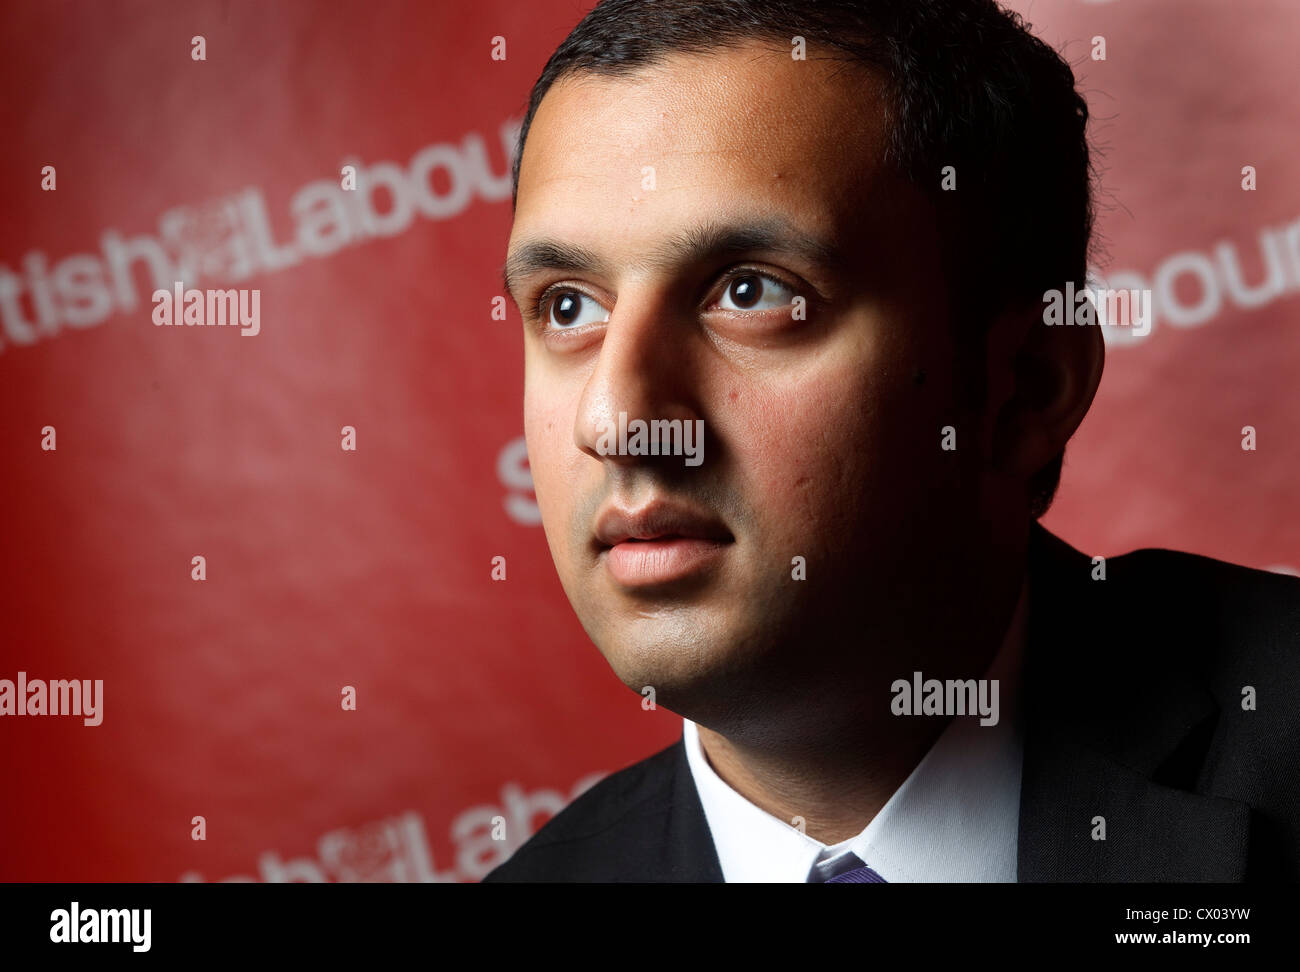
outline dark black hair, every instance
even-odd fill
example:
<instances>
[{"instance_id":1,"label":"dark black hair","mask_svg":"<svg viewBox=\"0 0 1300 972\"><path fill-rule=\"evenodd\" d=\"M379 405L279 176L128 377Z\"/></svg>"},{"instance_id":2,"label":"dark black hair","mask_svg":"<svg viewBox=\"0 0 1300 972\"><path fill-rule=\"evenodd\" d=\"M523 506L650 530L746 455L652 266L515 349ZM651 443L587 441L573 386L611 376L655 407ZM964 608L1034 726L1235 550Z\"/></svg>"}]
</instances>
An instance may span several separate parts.
<instances>
[{"instance_id":1,"label":"dark black hair","mask_svg":"<svg viewBox=\"0 0 1300 972\"><path fill-rule=\"evenodd\" d=\"M1068 62L1030 31L1022 18L991 0L601 0L552 53L531 93L512 170L512 201L517 201L519 167L531 121L546 92L561 77L576 74L626 76L675 54L709 54L763 38L790 49L796 35L805 39L810 57L823 48L874 69L885 80L889 134L885 160L931 196L945 226L945 277L954 300L954 326L965 356L982 350L988 325L1004 307L1041 300L1046 289L1084 288L1094 216L1090 156L1086 133L1088 110ZM1064 450L1029 482L1032 517L1045 513L1057 490ZM982 369L970 369L974 397L983 402ZM955 169L956 191L944 191L941 184L946 165Z\"/></svg>"}]
</instances>

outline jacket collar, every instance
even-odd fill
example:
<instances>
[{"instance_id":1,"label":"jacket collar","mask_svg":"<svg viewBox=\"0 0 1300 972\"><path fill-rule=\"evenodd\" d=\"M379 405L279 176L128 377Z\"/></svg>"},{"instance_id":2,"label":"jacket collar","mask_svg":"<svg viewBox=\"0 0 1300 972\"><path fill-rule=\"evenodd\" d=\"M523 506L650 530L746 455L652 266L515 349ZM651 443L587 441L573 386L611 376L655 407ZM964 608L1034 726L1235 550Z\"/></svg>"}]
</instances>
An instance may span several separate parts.
<instances>
[{"instance_id":1,"label":"jacket collar","mask_svg":"<svg viewBox=\"0 0 1300 972\"><path fill-rule=\"evenodd\" d=\"M684 735L673 745L672 773L667 790L667 806L661 822L663 829L662 856L647 861L648 871L647 881L703 883L723 883L725 879L689 763ZM651 847L653 842L647 841L646 846Z\"/></svg>"}]
</instances>

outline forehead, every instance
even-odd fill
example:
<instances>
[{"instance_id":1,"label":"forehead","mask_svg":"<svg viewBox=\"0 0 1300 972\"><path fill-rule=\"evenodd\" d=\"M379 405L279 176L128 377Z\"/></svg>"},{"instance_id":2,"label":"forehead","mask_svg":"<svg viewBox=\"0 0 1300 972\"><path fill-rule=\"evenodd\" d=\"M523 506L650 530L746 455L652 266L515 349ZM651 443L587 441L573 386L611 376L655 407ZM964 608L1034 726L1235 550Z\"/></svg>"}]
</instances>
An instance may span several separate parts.
<instances>
[{"instance_id":1,"label":"forehead","mask_svg":"<svg viewBox=\"0 0 1300 972\"><path fill-rule=\"evenodd\" d=\"M808 60L794 60L787 51L753 44L706 54L676 55L622 78L585 74L565 77L548 91L532 120L521 164L513 237L541 234L605 250L622 246L633 252L668 233L710 220L783 217L801 229L833 239L862 220L862 207L886 192L891 178L882 163L886 127L883 88L875 73L840 59L819 58L810 50Z\"/></svg>"}]
</instances>

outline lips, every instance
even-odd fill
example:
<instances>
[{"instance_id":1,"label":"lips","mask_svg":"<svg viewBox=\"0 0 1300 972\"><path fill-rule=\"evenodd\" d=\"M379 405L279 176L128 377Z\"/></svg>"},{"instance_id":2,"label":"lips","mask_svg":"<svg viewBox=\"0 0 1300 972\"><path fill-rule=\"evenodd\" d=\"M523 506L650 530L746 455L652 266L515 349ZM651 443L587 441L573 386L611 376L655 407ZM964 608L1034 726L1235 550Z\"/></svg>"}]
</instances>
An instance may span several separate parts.
<instances>
[{"instance_id":1,"label":"lips","mask_svg":"<svg viewBox=\"0 0 1300 972\"><path fill-rule=\"evenodd\" d=\"M598 551L615 581L626 588L668 583L707 571L734 541L733 535L719 519L692 507L667 501L656 501L634 510L617 507L608 507L598 516L595 535Z\"/></svg>"},{"instance_id":2,"label":"lips","mask_svg":"<svg viewBox=\"0 0 1300 972\"><path fill-rule=\"evenodd\" d=\"M598 518L595 533L596 540L605 547L611 547L627 541L646 541L674 538L684 538L728 542L735 539L721 521L704 513L683 505L659 501L632 511L617 507L608 507Z\"/></svg>"}]
</instances>

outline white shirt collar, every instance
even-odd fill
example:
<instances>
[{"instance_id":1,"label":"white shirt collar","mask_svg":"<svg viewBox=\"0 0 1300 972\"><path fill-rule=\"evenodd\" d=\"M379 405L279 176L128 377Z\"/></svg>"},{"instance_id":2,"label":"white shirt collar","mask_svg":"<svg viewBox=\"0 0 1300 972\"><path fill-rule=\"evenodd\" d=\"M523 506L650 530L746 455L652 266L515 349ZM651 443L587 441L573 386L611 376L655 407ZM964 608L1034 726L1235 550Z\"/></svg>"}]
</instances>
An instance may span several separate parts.
<instances>
[{"instance_id":1,"label":"white shirt collar","mask_svg":"<svg viewBox=\"0 0 1300 972\"><path fill-rule=\"evenodd\" d=\"M844 869L843 855L851 852L890 882L1012 882L1016 881L1020 787L1023 749L1017 707L1027 605L1026 581L1007 634L985 677L999 680L999 722L993 726L979 726L979 716L956 716L917 766L860 834L829 847L748 801L719 777L704 755L694 722L683 719L683 733L688 759L726 882L820 882Z\"/></svg>"}]
</instances>

